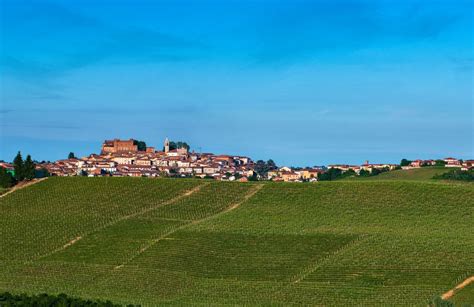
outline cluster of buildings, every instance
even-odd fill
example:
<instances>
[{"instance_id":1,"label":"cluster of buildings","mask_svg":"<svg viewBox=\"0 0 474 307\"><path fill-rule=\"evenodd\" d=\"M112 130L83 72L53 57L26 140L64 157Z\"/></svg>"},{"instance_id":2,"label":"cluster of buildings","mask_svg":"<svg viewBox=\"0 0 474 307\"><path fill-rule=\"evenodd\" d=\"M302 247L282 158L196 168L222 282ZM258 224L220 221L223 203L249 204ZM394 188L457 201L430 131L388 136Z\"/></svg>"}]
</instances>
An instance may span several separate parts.
<instances>
[{"instance_id":1,"label":"cluster of buildings","mask_svg":"<svg viewBox=\"0 0 474 307\"><path fill-rule=\"evenodd\" d=\"M438 160L417 160L410 162L408 166L401 166L398 164L373 164L368 161L361 165L333 164L326 167L316 168L295 169L286 167L282 167L276 170L269 171L267 180L291 182L311 181L317 181L320 174L322 174L329 169L340 169L343 173L349 171L354 171L355 174L359 175L362 170L373 174L374 170L383 171L391 171L397 169L402 169L406 170L411 169L438 165ZM474 169L474 160L461 160L453 158L446 158L441 160L443 163L444 167L455 168L459 168L462 170L467 170Z\"/></svg>"},{"instance_id":2,"label":"cluster of buildings","mask_svg":"<svg viewBox=\"0 0 474 307\"><path fill-rule=\"evenodd\" d=\"M292 182L307 181L313 182L318 180L318 175L326 171L322 168L313 168L295 169L287 167L281 167L281 168L274 170L269 171L267 174L267 180L278 181Z\"/></svg>"},{"instance_id":3,"label":"cluster of buildings","mask_svg":"<svg viewBox=\"0 0 474 307\"><path fill-rule=\"evenodd\" d=\"M439 164L439 162L446 167L451 168L461 168L461 170L468 170L473 168L474 166L474 160L466 160L462 161L462 160L450 157L439 160L420 160L420 159L409 162L411 163L408 166L404 166L401 168L406 169L418 168L428 166L434 166Z\"/></svg>"},{"instance_id":4,"label":"cluster of buildings","mask_svg":"<svg viewBox=\"0 0 474 307\"><path fill-rule=\"evenodd\" d=\"M399 165L397 164L372 164L368 162L370 161L365 161L365 163L359 166L360 165L350 165L340 164L328 165L328 168L336 168L342 170L343 172L347 171L352 170L357 174L358 174L363 170L367 171L371 173L375 170L373 169L382 170L386 170L388 171L393 170L399 167Z\"/></svg>"},{"instance_id":5,"label":"cluster of buildings","mask_svg":"<svg viewBox=\"0 0 474 307\"><path fill-rule=\"evenodd\" d=\"M70 158L53 162L38 163L36 167L38 171L43 170L54 176L121 176L144 177L160 177L164 176L212 178L220 180L238 181L246 181L253 179L292 182L311 181L317 181L319 176L329 169L340 169L343 173L352 170L355 174L359 174L363 171L372 173L376 170L381 171L390 171L396 169L410 169L443 164L446 167L453 167L465 170L474 169L474 160L461 160L449 157L442 160L418 160L412 161L407 165L401 166L397 164L372 164L367 161L361 165L334 164L326 167L298 168L283 167L271 169L263 176L255 171L256 165L249 157L234 155L215 155L211 153L203 153L189 152L188 147L172 148L170 141L165 139L162 150L157 150L153 147L148 147L143 143L138 142L132 139L128 140L113 139L104 141L100 154L94 154L81 158ZM0 161L0 165L14 176L14 168L12 164Z\"/></svg>"},{"instance_id":6,"label":"cluster of buildings","mask_svg":"<svg viewBox=\"0 0 474 307\"><path fill-rule=\"evenodd\" d=\"M40 165L52 175L61 176L71 176L80 175L93 177L98 176L117 176L150 177L168 176L212 178L223 180L239 180L244 181L248 178L254 176L253 161L249 158L244 156L216 155L209 153L203 153L189 152L187 147L175 148L170 148L170 141L166 139L162 150L157 150L153 147L147 147L139 150L137 142L132 139L128 140L105 140L100 154L92 154L87 157L79 158L70 158Z\"/></svg>"}]
</instances>

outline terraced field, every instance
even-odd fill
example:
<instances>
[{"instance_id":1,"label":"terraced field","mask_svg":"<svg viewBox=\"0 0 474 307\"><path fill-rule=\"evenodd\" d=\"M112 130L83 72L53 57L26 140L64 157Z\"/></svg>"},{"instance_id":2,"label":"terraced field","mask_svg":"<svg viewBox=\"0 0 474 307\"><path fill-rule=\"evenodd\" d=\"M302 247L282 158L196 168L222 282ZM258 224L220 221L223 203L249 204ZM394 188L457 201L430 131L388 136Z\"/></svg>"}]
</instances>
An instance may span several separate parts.
<instances>
[{"instance_id":1,"label":"terraced field","mask_svg":"<svg viewBox=\"0 0 474 307\"><path fill-rule=\"evenodd\" d=\"M0 291L65 293L85 298L108 299L121 303L136 303L146 305L171 304L330 305L426 305L430 299L447 291L464 279L474 274L474 185L436 182L382 181L341 181L312 184L258 183L230 183L209 181L135 178L52 178L0 198ZM452 298L457 304L469 302L473 296L471 285Z\"/></svg>"}]
</instances>

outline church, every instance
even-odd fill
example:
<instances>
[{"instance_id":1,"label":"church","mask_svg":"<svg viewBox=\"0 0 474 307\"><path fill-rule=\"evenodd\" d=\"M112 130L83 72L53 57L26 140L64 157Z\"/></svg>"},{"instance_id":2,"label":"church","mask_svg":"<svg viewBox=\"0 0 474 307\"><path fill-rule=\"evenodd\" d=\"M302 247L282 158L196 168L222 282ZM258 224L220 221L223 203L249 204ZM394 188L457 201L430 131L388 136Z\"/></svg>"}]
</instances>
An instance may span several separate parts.
<instances>
[{"instance_id":1,"label":"church","mask_svg":"<svg viewBox=\"0 0 474 307\"><path fill-rule=\"evenodd\" d=\"M170 149L170 142L168 138L166 138L164 142L164 151L167 156L187 156L188 154L188 150L185 146L179 147L181 148Z\"/></svg>"}]
</instances>

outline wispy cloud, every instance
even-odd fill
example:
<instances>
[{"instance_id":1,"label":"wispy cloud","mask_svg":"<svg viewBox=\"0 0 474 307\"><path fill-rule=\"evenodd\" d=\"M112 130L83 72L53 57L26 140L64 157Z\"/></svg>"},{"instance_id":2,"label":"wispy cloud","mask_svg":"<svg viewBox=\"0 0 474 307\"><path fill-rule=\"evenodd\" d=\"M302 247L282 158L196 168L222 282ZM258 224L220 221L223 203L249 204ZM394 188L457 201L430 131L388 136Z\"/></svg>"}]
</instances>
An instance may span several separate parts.
<instances>
[{"instance_id":1,"label":"wispy cloud","mask_svg":"<svg viewBox=\"0 0 474 307\"><path fill-rule=\"evenodd\" d=\"M35 1L27 2L16 2L7 0L2 5L5 17L1 22L1 34L3 38L3 46L0 56L0 65L7 73L15 75L25 79L36 78L54 77L68 71L103 61L108 61L128 63L141 62L163 62L188 60L191 56L189 51L204 48L201 44L178 37L150 30L129 28L125 30L104 23L98 20L73 11L62 5L52 2Z\"/></svg>"}]
</instances>

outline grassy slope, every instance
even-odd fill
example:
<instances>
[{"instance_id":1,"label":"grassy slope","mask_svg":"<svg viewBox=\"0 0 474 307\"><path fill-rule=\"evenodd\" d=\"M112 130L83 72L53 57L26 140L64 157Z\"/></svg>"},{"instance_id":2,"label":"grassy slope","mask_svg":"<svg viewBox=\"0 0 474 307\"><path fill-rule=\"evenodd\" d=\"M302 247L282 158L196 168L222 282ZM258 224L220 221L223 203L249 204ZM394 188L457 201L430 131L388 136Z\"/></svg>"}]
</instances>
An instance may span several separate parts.
<instances>
[{"instance_id":1,"label":"grassy slope","mask_svg":"<svg viewBox=\"0 0 474 307\"><path fill-rule=\"evenodd\" d=\"M51 178L46 181L8 196L0 200L0 217L4 223L0 224L0 290L55 293L64 292L89 298L111 299L119 302L151 305L168 302L179 304L200 303L270 304L381 305L392 304L423 305L432 297L452 288L461 276L474 273L472 222L474 214L474 185L453 185L434 182L369 181L339 182L324 182L316 184L266 184L263 189L235 210L222 214L223 210L241 201L256 185L235 183L209 182L194 194L163 206L163 202L203 183L203 181L187 181L115 178ZM38 257L61 247L77 235L84 238L69 247L42 258ZM120 219L131 212L139 212L131 218Z\"/></svg>"},{"instance_id":2,"label":"grassy slope","mask_svg":"<svg viewBox=\"0 0 474 307\"><path fill-rule=\"evenodd\" d=\"M452 301L455 305L456 306L474 306L474 284L471 283L470 285L466 287L455 293L455 295L449 300Z\"/></svg>"},{"instance_id":3,"label":"grassy slope","mask_svg":"<svg viewBox=\"0 0 474 307\"><path fill-rule=\"evenodd\" d=\"M0 195L1 195L8 191L8 189L0 187Z\"/></svg>"},{"instance_id":4,"label":"grassy slope","mask_svg":"<svg viewBox=\"0 0 474 307\"><path fill-rule=\"evenodd\" d=\"M451 170L445 167L424 167L420 168L406 170L397 170L384 173L380 174L376 176L363 178L356 178L359 180L408 180L427 181L431 181L435 175L442 174Z\"/></svg>"}]
</instances>

